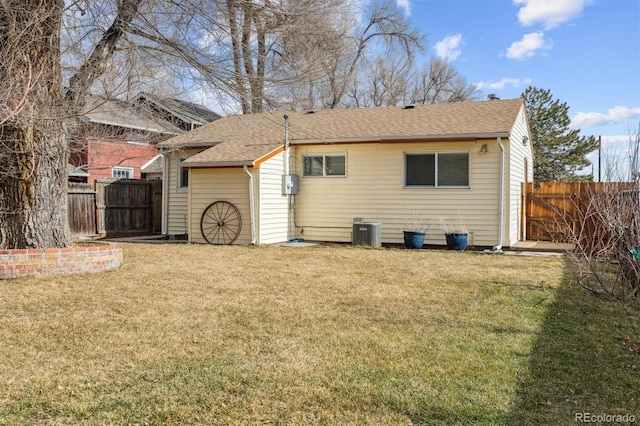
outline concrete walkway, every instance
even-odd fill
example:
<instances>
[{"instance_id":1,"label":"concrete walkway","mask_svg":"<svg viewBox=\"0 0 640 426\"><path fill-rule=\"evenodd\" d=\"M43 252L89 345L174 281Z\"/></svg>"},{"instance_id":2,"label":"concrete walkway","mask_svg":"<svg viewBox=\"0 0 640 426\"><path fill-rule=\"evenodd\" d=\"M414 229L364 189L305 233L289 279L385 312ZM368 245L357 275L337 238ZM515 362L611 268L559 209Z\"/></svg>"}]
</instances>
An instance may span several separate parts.
<instances>
[{"instance_id":1,"label":"concrete walkway","mask_svg":"<svg viewBox=\"0 0 640 426\"><path fill-rule=\"evenodd\" d=\"M169 239L162 235L147 235L143 236L121 237L106 238L104 241L135 243L162 244L186 244L188 241L185 239L173 238L175 239Z\"/></svg>"},{"instance_id":2,"label":"concrete walkway","mask_svg":"<svg viewBox=\"0 0 640 426\"><path fill-rule=\"evenodd\" d=\"M511 250L522 251L541 251L562 252L574 249L575 245L570 243L561 243L546 241L519 241L510 248Z\"/></svg>"},{"instance_id":3,"label":"concrete walkway","mask_svg":"<svg viewBox=\"0 0 640 426\"><path fill-rule=\"evenodd\" d=\"M547 241L520 241L505 251L505 254L510 255L537 256L546 256L561 257L565 255L565 251L572 250L575 246L569 243L558 243Z\"/></svg>"}]
</instances>

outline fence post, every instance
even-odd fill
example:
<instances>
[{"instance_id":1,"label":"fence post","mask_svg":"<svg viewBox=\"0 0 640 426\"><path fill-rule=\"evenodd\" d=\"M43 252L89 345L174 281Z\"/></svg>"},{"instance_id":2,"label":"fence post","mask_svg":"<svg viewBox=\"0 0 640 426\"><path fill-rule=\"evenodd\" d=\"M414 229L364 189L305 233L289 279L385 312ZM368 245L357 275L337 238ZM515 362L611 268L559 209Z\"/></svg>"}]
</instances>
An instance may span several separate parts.
<instances>
[{"instance_id":1,"label":"fence post","mask_svg":"<svg viewBox=\"0 0 640 426\"><path fill-rule=\"evenodd\" d=\"M96 227L99 239L106 237L106 222L105 224L106 216L105 185L99 182L100 181L95 181L96 203Z\"/></svg>"},{"instance_id":2,"label":"fence post","mask_svg":"<svg viewBox=\"0 0 640 426\"><path fill-rule=\"evenodd\" d=\"M527 197L527 182L521 182L521 209L520 232L520 238L522 241L526 241L526 236L527 234L526 229L527 223L526 219L527 215L526 213L527 205L526 207Z\"/></svg>"}]
</instances>

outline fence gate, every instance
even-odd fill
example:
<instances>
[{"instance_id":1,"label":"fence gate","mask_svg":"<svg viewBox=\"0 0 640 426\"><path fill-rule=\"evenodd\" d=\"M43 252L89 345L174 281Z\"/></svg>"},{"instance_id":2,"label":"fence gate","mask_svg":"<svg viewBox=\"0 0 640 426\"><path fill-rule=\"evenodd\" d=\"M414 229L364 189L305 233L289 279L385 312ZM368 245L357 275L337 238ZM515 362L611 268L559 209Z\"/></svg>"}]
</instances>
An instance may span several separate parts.
<instances>
[{"instance_id":1,"label":"fence gate","mask_svg":"<svg viewBox=\"0 0 640 426\"><path fill-rule=\"evenodd\" d=\"M92 184L80 183L68 183L68 219L71 232L73 237L91 235L95 235L97 230L96 227L96 192Z\"/></svg>"},{"instance_id":2,"label":"fence gate","mask_svg":"<svg viewBox=\"0 0 640 426\"><path fill-rule=\"evenodd\" d=\"M525 188L524 210L526 214L526 239L537 241L556 241L560 238L561 224L568 224L574 228L578 224L576 206L577 199L580 195L580 184L572 182L541 182L538 188L534 188L533 182L524 183Z\"/></svg>"},{"instance_id":3,"label":"fence gate","mask_svg":"<svg viewBox=\"0 0 640 426\"><path fill-rule=\"evenodd\" d=\"M111 236L122 235L135 235L150 234L154 232L153 219L153 187L151 182L139 180L100 180L96 181L96 193L97 226L98 234Z\"/></svg>"}]
</instances>

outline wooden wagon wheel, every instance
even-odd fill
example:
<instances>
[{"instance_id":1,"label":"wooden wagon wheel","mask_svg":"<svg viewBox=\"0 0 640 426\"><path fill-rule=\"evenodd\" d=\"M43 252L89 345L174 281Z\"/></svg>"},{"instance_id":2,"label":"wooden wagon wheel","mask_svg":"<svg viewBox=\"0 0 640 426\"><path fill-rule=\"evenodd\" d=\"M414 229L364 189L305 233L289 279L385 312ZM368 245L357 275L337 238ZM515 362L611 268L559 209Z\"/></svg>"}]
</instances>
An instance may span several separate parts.
<instances>
[{"instance_id":1,"label":"wooden wagon wheel","mask_svg":"<svg viewBox=\"0 0 640 426\"><path fill-rule=\"evenodd\" d=\"M222 245L233 243L239 236L242 226L240 211L235 205L226 201L216 201L208 206L204 211L202 215L200 224L202 236L210 244Z\"/></svg>"}]
</instances>

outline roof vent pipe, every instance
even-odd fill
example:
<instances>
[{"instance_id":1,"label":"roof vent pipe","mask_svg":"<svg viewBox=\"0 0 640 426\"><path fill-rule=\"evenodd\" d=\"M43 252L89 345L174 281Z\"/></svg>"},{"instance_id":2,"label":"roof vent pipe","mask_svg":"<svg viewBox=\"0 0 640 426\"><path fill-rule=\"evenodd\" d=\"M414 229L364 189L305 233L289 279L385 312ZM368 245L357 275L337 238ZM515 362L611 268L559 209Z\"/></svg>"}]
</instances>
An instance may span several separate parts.
<instances>
[{"instance_id":1,"label":"roof vent pipe","mask_svg":"<svg viewBox=\"0 0 640 426\"><path fill-rule=\"evenodd\" d=\"M492 93L487 96L487 100L500 100L500 99L497 95Z\"/></svg>"}]
</instances>

